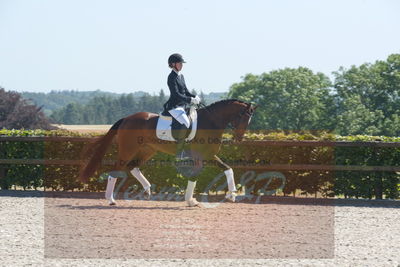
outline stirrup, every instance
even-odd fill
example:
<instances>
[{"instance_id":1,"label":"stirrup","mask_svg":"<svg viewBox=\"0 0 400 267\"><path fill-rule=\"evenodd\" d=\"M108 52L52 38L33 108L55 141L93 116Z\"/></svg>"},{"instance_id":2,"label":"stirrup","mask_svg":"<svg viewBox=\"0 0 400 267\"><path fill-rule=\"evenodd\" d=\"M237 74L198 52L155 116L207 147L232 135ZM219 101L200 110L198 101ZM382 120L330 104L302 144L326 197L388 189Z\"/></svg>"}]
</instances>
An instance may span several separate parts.
<instances>
[{"instance_id":1,"label":"stirrup","mask_svg":"<svg viewBox=\"0 0 400 267\"><path fill-rule=\"evenodd\" d=\"M194 198L192 198L186 201L186 202L190 208L191 207L200 206L200 203Z\"/></svg>"},{"instance_id":2,"label":"stirrup","mask_svg":"<svg viewBox=\"0 0 400 267\"><path fill-rule=\"evenodd\" d=\"M235 202L237 194L236 191L228 191L228 192L225 197L226 200L233 203Z\"/></svg>"},{"instance_id":3,"label":"stirrup","mask_svg":"<svg viewBox=\"0 0 400 267\"><path fill-rule=\"evenodd\" d=\"M191 159L191 155L190 151L184 150L181 151L177 153L175 159L176 157L176 161L182 161L189 160Z\"/></svg>"}]
</instances>

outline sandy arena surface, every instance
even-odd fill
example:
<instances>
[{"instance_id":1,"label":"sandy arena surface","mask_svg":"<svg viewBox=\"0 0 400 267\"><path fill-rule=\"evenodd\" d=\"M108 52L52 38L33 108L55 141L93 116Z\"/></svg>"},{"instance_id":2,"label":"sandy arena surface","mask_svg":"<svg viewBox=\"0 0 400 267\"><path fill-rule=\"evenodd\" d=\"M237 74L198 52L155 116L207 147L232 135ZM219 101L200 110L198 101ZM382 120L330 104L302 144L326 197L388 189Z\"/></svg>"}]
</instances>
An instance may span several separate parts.
<instances>
[{"instance_id":1,"label":"sandy arena surface","mask_svg":"<svg viewBox=\"0 0 400 267\"><path fill-rule=\"evenodd\" d=\"M161 201L156 197L153 201L133 200L119 200L117 206L107 206L100 194L70 194L60 193L45 195L39 192L0 191L0 266L188 266L400 266L400 202L391 201L339 200L320 200L265 197L256 205L254 200L244 200L238 203L218 203L219 199L208 200L203 208L189 208L179 201Z\"/></svg>"}]
</instances>

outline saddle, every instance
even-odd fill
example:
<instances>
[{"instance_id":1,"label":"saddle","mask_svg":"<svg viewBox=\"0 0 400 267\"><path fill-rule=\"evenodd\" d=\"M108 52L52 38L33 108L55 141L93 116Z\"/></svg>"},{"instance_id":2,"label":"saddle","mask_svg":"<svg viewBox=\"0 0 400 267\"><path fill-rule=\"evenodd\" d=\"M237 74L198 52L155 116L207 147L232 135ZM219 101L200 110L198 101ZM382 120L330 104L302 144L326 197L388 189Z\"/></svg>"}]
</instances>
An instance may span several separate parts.
<instances>
[{"instance_id":1,"label":"saddle","mask_svg":"<svg viewBox=\"0 0 400 267\"><path fill-rule=\"evenodd\" d=\"M159 116L157 123L156 130L156 135L159 139L167 141L177 141L176 130L182 130L186 127L181 124L166 111L163 111ZM197 112L194 106L191 106L187 114L190 121L190 126L186 132L185 141L191 141L195 137L197 129Z\"/></svg>"}]
</instances>

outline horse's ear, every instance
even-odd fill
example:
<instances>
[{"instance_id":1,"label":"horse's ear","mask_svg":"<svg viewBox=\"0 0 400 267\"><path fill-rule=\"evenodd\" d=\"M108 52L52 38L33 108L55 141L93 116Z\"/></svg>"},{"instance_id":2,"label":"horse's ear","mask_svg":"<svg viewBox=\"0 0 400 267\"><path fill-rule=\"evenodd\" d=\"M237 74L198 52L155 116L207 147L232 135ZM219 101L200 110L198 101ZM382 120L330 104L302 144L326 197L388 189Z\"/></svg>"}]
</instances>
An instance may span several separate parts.
<instances>
[{"instance_id":1,"label":"horse's ear","mask_svg":"<svg viewBox=\"0 0 400 267\"><path fill-rule=\"evenodd\" d=\"M260 105L257 104L252 106L254 112L258 107Z\"/></svg>"}]
</instances>

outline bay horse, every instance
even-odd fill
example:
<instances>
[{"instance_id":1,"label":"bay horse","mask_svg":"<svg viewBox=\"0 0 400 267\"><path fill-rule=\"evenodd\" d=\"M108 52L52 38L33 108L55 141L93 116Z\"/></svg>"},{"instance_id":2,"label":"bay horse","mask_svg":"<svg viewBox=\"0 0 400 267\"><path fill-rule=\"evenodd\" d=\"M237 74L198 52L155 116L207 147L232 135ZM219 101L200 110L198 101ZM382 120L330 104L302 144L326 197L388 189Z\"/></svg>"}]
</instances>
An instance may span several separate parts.
<instances>
[{"instance_id":1,"label":"bay horse","mask_svg":"<svg viewBox=\"0 0 400 267\"><path fill-rule=\"evenodd\" d=\"M99 166L108 148L115 137L118 149L118 158L113 171L109 173L108 181L106 191L106 198L111 206L117 204L112 196L117 178L123 178L127 177L125 172L130 170L132 174L143 186L145 195L148 199L151 193L150 188L150 183L140 171L139 167L154 156L155 152L163 152L168 154L175 155L177 150L177 142L171 141L155 142L155 140L159 140L156 135L156 128L159 115L154 113L144 112L139 112L119 120L115 123L105 135L100 137L87 147L85 155L88 159L81 167L79 178L81 182L85 183L95 172ZM235 99L226 99L198 109L197 112L198 118L196 135L190 144L190 150L203 160L212 161L225 172L229 191L225 196L227 200L234 202L236 193L233 170L217 156L221 146L223 132L229 125L233 126L234 140L240 142L243 138L245 131L257 106ZM195 179L189 178L185 198L186 201L189 206L198 206L199 204L193 197L193 193L196 182ZM214 140L209 143L208 140Z\"/></svg>"}]
</instances>

